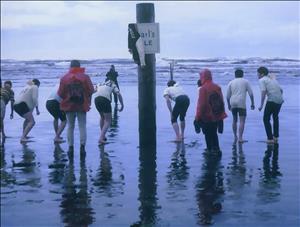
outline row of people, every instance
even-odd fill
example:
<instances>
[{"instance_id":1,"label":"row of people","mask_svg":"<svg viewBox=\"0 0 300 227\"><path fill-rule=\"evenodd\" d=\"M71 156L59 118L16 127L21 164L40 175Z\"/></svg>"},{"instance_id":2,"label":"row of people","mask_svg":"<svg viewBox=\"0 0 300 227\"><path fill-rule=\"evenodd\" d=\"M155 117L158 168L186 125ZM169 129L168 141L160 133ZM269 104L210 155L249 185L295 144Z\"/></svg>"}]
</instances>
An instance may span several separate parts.
<instances>
[{"instance_id":1,"label":"row of people","mask_svg":"<svg viewBox=\"0 0 300 227\"><path fill-rule=\"evenodd\" d=\"M208 150L220 150L218 136L217 132L223 133L223 121L227 116L225 109L224 99L220 86L213 82L211 70L206 69L200 72L200 78L198 81L199 93L194 124L196 132L200 132L201 127L205 137L206 144ZM277 143L279 135L279 114L283 101L283 91L278 82L275 78L269 75L269 70L265 67L259 67L257 71L261 93L261 102L258 110L261 111L264 105L265 100L267 95L267 101L265 107L263 120L267 137L267 143ZM226 97L228 108L232 113L233 117L232 129L234 136L234 143L238 142L242 143L247 141L243 139L244 127L247 113L246 102L246 95L248 94L251 100L251 109L254 110L255 108L253 91L248 80L243 78L244 74L242 69L235 70L235 78L228 83ZM170 112L172 125L176 135L175 141L181 142L184 138L185 122L185 116L189 106L189 99L181 86L173 80L170 80L167 85L169 87L165 89L164 94L167 106ZM273 118L273 131L270 121L271 115ZM177 122L178 115L180 118L180 128ZM239 129L237 134L237 125L239 117ZM172 109L171 101L176 102Z\"/></svg>"},{"instance_id":2,"label":"row of people","mask_svg":"<svg viewBox=\"0 0 300 227\"><path fill-rule=\"evenodd\" d=\"M85 74L85 69L80 66L80 62L72 59L69 72L61 78L59 86L56 87L49 97L45 106L54 119L53 124L56 135L54 139L55 142L62 142L61 135L68 121L67 141L68 139L69 150L74 150L74 134L75 120L77 117L79 126L81 149L84 153L86 140L86 113L90 110L91 98L95 92L95 105L100 115L100 127L101 131L99 139L99 144L103 144L107 141L105 136L112 120L111 99L112 94L119 98L121 106L119 112L124 109L123 99L117 84L117 73L112 65L104 83L99 84L94 87L89 76ZM195 119L195 124L201 127L204 134L207 147L209 150L214 149L219 150L219 145L217 131L222 132L223 120L227 117L221 88L213 82L211 70L206 69L201 71L198 86L200 86ZM11 117L13 119L13 108L24 120L21 140L22 144L28 141L28 134L35 123L32 110L36 109L36 113L39 114L38 103L38 88L41 82L37 79L27 82L27 86L23 89L15 100L11 82L9 81L4 83L4 87L1 86L1 130L3 138L5 138L3 119L5 114L5 107L10 100L12 108ZM279 124L278 115L283 102L282 91L277 81L269 76L268 69L264 67L257 69L261 91L261 106L257 109L261 110L264 105L266 94L268 98L264 113L264 123L268 139L267 142L272 143L276 142L279 136ZM234 72L236 78L229 83L226 97L229 111L231 110L233 117L233 123L232 125L235 141L244 142L243 134L246 116L246 94L249 94L251 101L251 109L255 109L253 93L249 81L243 78L243 71L239 69ZM180 85L173 80L169 80L163 95L165 97L167 106L170 112L172 125L176 135L176 141L180 142L184 139L185 121L185 116L190 104L190 100ZM270 121L271 114L273 117L273 135ZM237 123L239 117L240 122L238 136L237 133ZM177 122L178 116L180 119L180 128ZM171 101L175 102L174 108Z\"/></svg>"}]
</instances>

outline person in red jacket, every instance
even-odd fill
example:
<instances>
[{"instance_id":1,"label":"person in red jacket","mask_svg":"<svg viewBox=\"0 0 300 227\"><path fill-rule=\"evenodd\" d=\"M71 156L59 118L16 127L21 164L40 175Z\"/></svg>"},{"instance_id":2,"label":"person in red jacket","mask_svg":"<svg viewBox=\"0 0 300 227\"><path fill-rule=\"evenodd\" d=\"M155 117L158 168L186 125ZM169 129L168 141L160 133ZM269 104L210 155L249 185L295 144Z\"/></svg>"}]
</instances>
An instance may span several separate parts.
<instances>
[{"instance_id":1,"label":"person in red jacket","mask_svg":"<svg viewBox=\"0 0 300 227\"><path fill-rule=\"evenodd\" d=\"M212 75L210 70L205 69L200 73L201 87L199 93L195 119L196 121L200 121L202 124L202 129L205 136L206 143L207 147L207 150L220 151L220 150L217 132L220 125L223 126L223 120L228 116L225 112L223 95L220 86L212 82Z\"/></svg>"},{"instance_id":2,"label":"person in red jacket","mask_svg":"<svg viewBox=\"0 0 300 227\"><path fill-rule=\"evenodd\" d=\"M66 113L68 128L67 136L69 147L69 152L73 153L74 147L74 136L75 118L78 117L78 122L80 133L80 154L85 156L86 130L86 114L90 109L91 101L91 97L94 91L93 85L89 76L85 74L85 68L81 68L79 60L72 60L70 65L70 69L68 73L62 77L60 81L60 85L58 90L58 94L62 99L60 106L61 110Z\"/></svg>"}]
</instances>

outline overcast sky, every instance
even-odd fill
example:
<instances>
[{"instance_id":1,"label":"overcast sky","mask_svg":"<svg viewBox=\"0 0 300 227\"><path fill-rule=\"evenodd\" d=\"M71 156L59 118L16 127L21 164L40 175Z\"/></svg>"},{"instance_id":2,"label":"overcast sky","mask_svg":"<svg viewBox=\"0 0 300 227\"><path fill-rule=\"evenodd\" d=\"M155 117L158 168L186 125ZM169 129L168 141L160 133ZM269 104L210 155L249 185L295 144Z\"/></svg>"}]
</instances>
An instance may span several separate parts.
<instances>
[{"instance_id":1,"label":"overcast sky","mask_svg":"<svg viewBox=\"0 0 300 227\"><path fill-rule=\"evenodd\" d=\"M156 22L160 23L160 41L161 53L157 56L175 58L202 58L225 57L233 58L254 57L270 57L299 58L299 43L300 21L299 17L300 5L298 1L288 2L284 1L268 2L195 2L177 2L155 2L155 16ZM128 23L136 22L136 2L79 2L29 1L23 2L1 1L1 59L73 59L130 58L127 48L127 29Z\"/></svg>"}]
</instances>

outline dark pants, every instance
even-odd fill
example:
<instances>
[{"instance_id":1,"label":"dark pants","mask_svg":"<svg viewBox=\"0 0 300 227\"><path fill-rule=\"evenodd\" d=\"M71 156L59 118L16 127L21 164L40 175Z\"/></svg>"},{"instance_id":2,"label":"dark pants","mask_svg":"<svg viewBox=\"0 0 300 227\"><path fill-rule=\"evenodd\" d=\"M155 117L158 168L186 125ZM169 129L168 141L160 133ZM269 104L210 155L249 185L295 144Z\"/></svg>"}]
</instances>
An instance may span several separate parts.
<instances>
[{"instance_id":1,"label":"dark pants","mask_svg":"<svg viewBox=\"0 0 300 227\"><path fill-rule=\"evenodd\" d=\"M219 150L219 144L217 132L218 128L218 122L207 122L203 123L202 129L205 136L206 143L208 151L209 150L213 150L211 149Z\"/></svg>"},{"instance_id":2,"label":"dark pants","mask_svg":"<svg viewBox=\"0 0 300 227\"><path fill-rule=\"evenodd\" d=\"M274 137L279 137L279 118L278 116L281 108L281 104L279 104L272 102L267 102L264 111L264 115L263 119L266 133L269 140L272 140L274 135ZM271 114L272 115L273 121L273 132L274 134L272 134L272 129L270 121Z\"/></svg>"},{"instance_id":3,"label":"dark pants","mask_svg":"<svg viewBox=\"0 0 300 227\"><path fill-rule=\"evenodd\" d=\"M113 93L114 101L115 104L119 103L118 102L118 95L115 93ZM119 89L118 81L116 80L114 81L118 89Z\"/></svg>"}]
</instances>

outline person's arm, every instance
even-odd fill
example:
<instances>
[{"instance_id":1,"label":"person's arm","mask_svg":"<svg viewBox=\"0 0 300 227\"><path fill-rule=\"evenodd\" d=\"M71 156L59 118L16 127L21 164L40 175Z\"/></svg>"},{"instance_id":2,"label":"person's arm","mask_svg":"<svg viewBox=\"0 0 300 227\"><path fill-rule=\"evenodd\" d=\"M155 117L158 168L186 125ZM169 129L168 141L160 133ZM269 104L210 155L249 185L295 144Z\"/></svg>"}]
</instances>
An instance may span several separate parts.
<instances>
[{"instance_id":1,"label":"person's arm","mask_svg":"<svg viewBox=\"0 0 300 227\"><path fill-rule=\"evenodd\" d=\"M262 110L264 103L265 98L266 96L266 92L267 94L266 90L262 90L264 91L261 91L261 103L259 108L258 109L260 112Z\"/></svg>"},{"instance_id":2,"label":"person's arm","mask_svg":"<svg viewBox=\"0 0 300 227\"><path fill-rule=\"evenodd\" d=\"M228 109L231 110L230 99L232 94L231 91L231 85L229 84L227 89L227 93L226 97L227 101Z\"/></svg>"},{"instance_id":3,"label":"person's arm","mask_svg":"<svg viewBox=\"0 0 300 227\"><path fill-rule=\"evenodd\" d=\"M36 109L36 114L39 115L40 113L38 107L38 88L35 84L32 89L32 100L34 105Z\"/></svg>"},{"instance_id":4,"label":"person's arm","mask_svg":"<svg viewBox=\"0 0 300 227\"><path fill-rule=\"evenodd\" d=\"M197 105L195 120L199 121L200 120L201 120L203 113L203 111L205 107L206 91L205 93L203 86L199 91L199 95Z\"/></svg>"},{"instance_id":5,"label":"person's arm","mask_svg":"<svg viewBox=\"0 0 300 227\"><path fill-rule=\"evenodd\" d=\"M14 100L11 100L11 110L10 119L13 119L13 110Z\"/></svg>"},{"instance_id":6,"label":"person's arm","mask_svg":"<svg viewBox=\"0 0 300 227\"><path fill-rule=\"evenodd\" d=\"M10 98L11 106L11 110L10 119L13 119L13 113L14 111L13 110L14 100L15 102L14 97L14 92L11 92L11 100Z\"/></svg>"},{"instance_id":7,"label":"person's arm","mask_svg":"<svg viewBox=\"0 0 300 227\"><path fill-rule=\"evenodd\" d=\"M254 98L253 92L251 87L248 81L247 84L247 91L251 100L251 109L254 110L255 109Z\"/></svg>"},{"instance_id":8,"label":"person's arm","mask_svg":"<svg viewBox=\"0 0 300 227\"><path fill-rule=\"evenodd\" d=\"M166 103L169 111L171 115L172 113L172 106L171 101L169 95L165 95L164 98L166 99Z\"/></svg>"},{"instance_id":9,"label":"person's arm","mask_svg":"<svg viewBox=\"0 0 300 227\"><path fill-rule=\"evenodd\" d=\"M117 93L118 95L119 101L121 105L120 110L119 108L120 113L124 108L124 106L123 99L121 93Z\"/></svg>"}]
</instances>

